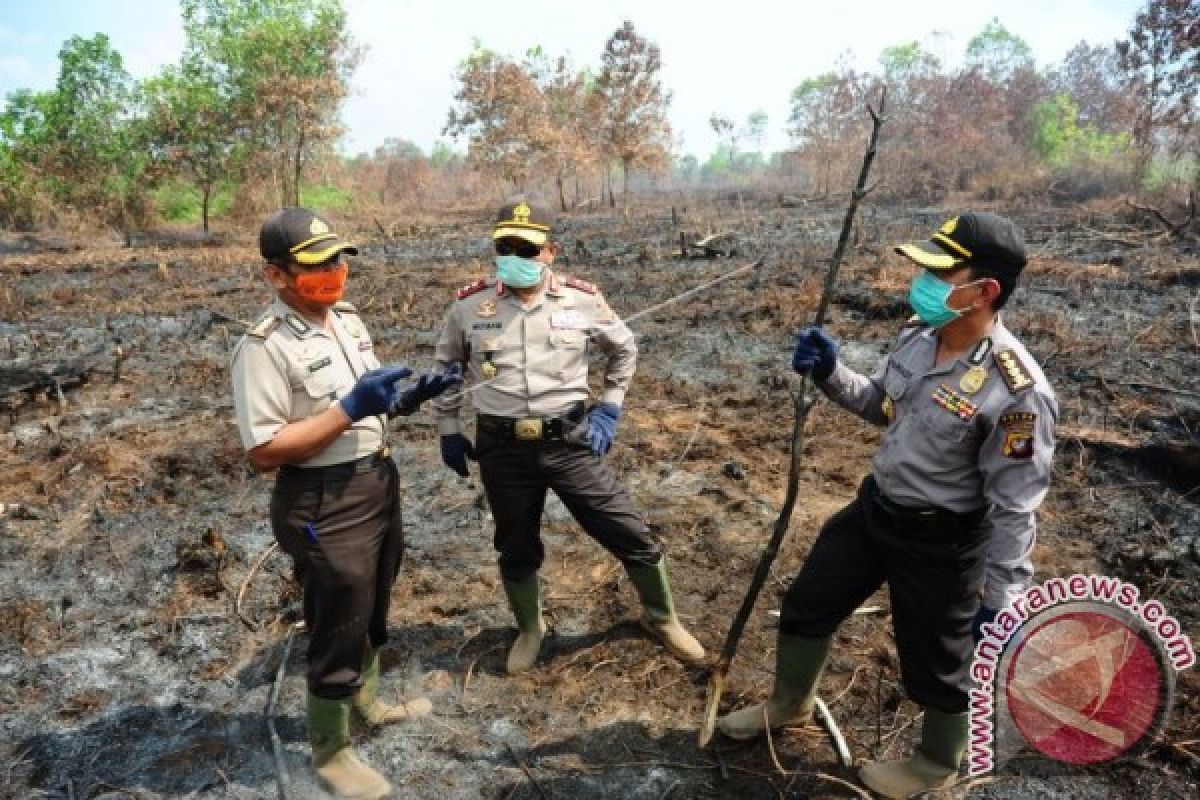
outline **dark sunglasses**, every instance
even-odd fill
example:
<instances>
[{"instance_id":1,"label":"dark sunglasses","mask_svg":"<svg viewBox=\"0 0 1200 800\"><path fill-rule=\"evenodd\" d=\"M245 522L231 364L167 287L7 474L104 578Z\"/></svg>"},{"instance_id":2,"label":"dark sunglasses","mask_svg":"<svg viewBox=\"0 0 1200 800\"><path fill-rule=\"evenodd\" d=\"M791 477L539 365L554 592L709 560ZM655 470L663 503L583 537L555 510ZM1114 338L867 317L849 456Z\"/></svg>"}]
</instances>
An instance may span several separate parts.
<instances>
[{"instance_id":1,"label":"dark sunglasses","mask_svg":"<svg viewBox=\"0 0 1200 800\"><path fill-rule=\"evenodd\" d=\"M530 259L535 257L542 251L542 246L536 245L521 239L501 239L495 241L494 245L496 254L502 256L515 255L522 258Z\"/></svg>"}]
</instances>

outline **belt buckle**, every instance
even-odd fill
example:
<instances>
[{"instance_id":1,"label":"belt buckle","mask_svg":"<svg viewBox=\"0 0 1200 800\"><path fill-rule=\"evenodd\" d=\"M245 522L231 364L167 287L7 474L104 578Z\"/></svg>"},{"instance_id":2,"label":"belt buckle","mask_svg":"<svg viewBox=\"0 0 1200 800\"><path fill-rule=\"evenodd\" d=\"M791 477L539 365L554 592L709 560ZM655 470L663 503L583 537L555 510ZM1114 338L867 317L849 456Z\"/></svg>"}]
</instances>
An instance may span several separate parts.
<instances>
[{"instance_id":1,"label":"belt buckle","mask_svg":"<svg viewBox=\"0 0 1200 800\"><path fill-rule=\"evenodd\" d=\"M542 438L543 434L543 420L540 418L521 418L514 421L514 437L518 440L527 441L538 440Z\"/></svg>"}]
</instances>

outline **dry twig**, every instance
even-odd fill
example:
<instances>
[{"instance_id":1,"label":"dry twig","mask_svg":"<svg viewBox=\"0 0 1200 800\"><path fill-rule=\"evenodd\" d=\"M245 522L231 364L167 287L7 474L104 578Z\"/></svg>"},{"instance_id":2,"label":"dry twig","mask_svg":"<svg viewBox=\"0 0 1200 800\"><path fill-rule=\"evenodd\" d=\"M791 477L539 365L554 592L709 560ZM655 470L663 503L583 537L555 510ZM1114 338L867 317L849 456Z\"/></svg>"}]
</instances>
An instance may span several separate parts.
<instances>
[{"instance_id":1,"label":"dry twig","mask_svg":"<svg viewBox=\"0 0 1200 800\"><path fill-rule=\"evenodd\" d=\"M253 577L265 561L278 547L278 542L272 542L270 546L263 551L252 566L241 586L235 601L235 613L250 630L255 631L259 630L260 625L247 617L242 611L242 604L244 596Z\"/></svg>"}]
</instances>

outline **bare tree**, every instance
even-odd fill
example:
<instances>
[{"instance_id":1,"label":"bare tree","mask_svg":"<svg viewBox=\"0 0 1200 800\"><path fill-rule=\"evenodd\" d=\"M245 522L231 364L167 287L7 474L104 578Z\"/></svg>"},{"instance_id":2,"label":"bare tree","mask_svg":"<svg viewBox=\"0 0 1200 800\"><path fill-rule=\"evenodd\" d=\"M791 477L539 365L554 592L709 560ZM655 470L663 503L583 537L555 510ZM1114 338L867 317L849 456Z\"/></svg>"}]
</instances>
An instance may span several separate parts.
<instances>
[{"instance_id":1,"label":"bare tree","mask_svg":"<svg viewBox=\"0 0 1200 800\"><path fill-rule=\"evenodd\" d=\"M666 165L672 131L665 115L672 95L663 90L660 77L661 57L659 47L638 34L631 21L626 21L607 41L602 58L602 69L596 81L596 93L603 111L600 127L606 155L621 164L623 179L623 205L628 208L628 178L632 168L659 168Z\"/></svg>"}]
</instances>

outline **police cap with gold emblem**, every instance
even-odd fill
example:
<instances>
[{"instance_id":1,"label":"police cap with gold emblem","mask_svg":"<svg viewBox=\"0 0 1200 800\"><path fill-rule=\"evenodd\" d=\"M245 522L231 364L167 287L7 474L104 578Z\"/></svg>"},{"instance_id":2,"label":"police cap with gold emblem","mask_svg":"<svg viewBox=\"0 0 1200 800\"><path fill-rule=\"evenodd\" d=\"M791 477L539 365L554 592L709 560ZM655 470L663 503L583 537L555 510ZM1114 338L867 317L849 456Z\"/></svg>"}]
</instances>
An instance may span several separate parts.
<instances>
[{"instance_id":1,"label":"police cap with gold emblem","mask_svg":"<svg viewBox=\"0 0 1200 800\"><path fill-rule=\"evenodd\" d=\"M292 261L305 265L321 264L342 251L356 256L359 250L345 241L334 232L327 221L309 209L293 207L279 210L270 215L260 229L259 243L261 256L271 263L284 263Z\"/></svg>"},{"instance_id":2,"label":"police cap with gold emblem","mask_svg":"<svg viewBox=\"0 0 1200 800\"><path fill-rule=\"evenodd\" d=\"M507 204L500 209L493 227L492 236L493 240L509 237L518 237L539 246L547 243L553 221L549 213L524 201Z\"/></svg>"},{"instance_id":3,"label":"police cap with gold emblem","mask_svg":"<svg viewBox=\"0 0 1200 800\"><path fill-rule=\"evenodd\" d=\"M946 221L928 242L899 245L894 249L920 266L933 271L948 270L967 265L985 267L989 270L1015 279L1027 263L1023 234L1019 227L1009 219L988 212L967 212Z\"/></svg>"}]
</instances>

